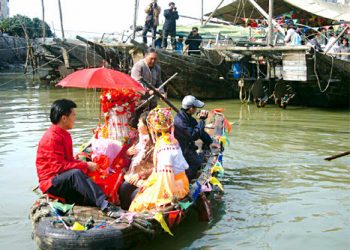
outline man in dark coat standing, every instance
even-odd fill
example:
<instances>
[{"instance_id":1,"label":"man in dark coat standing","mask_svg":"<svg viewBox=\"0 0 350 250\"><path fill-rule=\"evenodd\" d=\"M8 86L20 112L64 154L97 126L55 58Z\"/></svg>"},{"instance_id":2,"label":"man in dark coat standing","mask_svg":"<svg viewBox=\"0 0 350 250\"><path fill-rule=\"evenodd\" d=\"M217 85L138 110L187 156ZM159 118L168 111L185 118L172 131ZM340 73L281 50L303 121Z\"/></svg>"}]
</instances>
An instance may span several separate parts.
<instances>
[{"instance_id":1,"label":"man in dark coat standing","mask_svg":"<svg viewBox=\"0 0 350 250\"><path fill-rule=\"evenodd\" d=\"M188 55L194 54L199 55L200 55L200 46L202 42L202 38L199 34L198 32L198 28L197 27L193 27L192 30L187 39L185 42L186 45L188 45Z\"/></svg>"},{"instance_id":2,"label":"man in dark coat standing","mask_svg":"<svg viewBox=\"0 0 350 250\"><path fill-rule=\"evenodd\" d=\"M202 108L205 104L191 95L189 95L183 98L182 107L179 113L175 116L174 120L174 124L175 128L174 134L179 143L184 156L186 160L190 167L186 170L186 174L189 180L194 179L196 176L197 172L201 165L204 161L203 155L199 155L196 151L198 149L195 143L196 140L201 139L205 145L209 146L213 141L209 134L204 131L205 125L205 121L208 116L208 111L202 110L199 114L199 123L195 118L191 117L197 112L197 108Z\"/></svg>"},{"instance_id":3,"label":"man in dark coat standing","mask_svg":"<svg viewBox=\"0 0 350 250\"><path fill-rule=\"evenodd\" d=\"M164 12L165 20L163 28L163 37L162 48L167 48L167 38L170 34L171 40L172 49L175 50L176 44L175 35L176 37L176 21L179 17L177 10L177 9L174 2L170 2L169 5L169 9L166 9Z\"/></svg>"}]
</instances>

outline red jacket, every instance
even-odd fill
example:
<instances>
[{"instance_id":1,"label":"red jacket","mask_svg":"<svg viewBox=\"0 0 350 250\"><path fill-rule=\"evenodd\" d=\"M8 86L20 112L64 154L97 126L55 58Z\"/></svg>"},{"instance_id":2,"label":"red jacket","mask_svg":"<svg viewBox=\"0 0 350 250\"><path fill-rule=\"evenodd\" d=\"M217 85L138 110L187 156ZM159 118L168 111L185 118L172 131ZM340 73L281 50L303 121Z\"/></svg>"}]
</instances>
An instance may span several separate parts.
<instances>
[{"instance_id":1,"label":"red jacket","mask_svg":"<svg viewBox=\"0 0 350 250\"><path fill-rule=\"evenodd\" d=\"M71 169L79 169L86 173L87 173L87 163L74 159L73 154L72 138L69 132L63 129L56 125L52 125L45 133L41 139L38 146L37 155L36 161L37 173L39 180L39 185L42 192L45 193L52 185L52 178L62 173Z\"/></svg>"}]
</instances>

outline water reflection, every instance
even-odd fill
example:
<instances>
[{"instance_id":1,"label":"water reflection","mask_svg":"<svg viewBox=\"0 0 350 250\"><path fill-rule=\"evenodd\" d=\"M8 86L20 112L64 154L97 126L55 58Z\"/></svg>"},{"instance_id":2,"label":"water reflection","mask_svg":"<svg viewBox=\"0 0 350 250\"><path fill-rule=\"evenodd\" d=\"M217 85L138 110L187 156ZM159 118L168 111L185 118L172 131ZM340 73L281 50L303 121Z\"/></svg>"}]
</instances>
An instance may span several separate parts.
<instances>
[{"instance_id":1,"label":"water reflection","mask_svg":"<svg viewBox=\"0 0 350 250\"><path fill-rule=\"evenodd\" d=\"M226 191L222 203L214 208L215 219L209 224L197 222L196 214L191 215L183 224L174 230L175 238L164 236L143 247L163 250L165 241L167 249L278 249L348 249L350 202L349 192L350 182L350 157L344 157L327 163L323 158L349 149L350 133L350 110L323 110L310 108L289 106L285 111L271 105L261 109L234 101L207 101L207 109L222 107L229 121L233 123L233 132L230 136L230 146L226 148L224 161L225 175L223 182ZM78 105L77 125L71 132L75 149L92 135L91 131L98 122L99 105L98 100L99 92L89 90L63 89L34 85L24 79L14 81L9 85L1 85L2 79L0 85L0 190L1 197L0 210L0 244L2 249L36 249L35 243L30 239L31 226L27 216L29 208L36 196L30 190L37 184L36 170L34 165L37 143L50 122L48 118L49 108L52 102L59 98L73 99Z\"/></svg>"}]
</instances>

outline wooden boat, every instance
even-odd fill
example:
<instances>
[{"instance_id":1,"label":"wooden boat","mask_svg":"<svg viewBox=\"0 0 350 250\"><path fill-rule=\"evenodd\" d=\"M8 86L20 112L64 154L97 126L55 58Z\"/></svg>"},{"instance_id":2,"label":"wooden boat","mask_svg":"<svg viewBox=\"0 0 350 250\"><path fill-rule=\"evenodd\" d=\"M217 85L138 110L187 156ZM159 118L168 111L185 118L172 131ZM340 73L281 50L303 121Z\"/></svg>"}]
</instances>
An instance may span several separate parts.
<instances>
[{"instance_id":1,"label":"wooden boat","mask_svg":"<svg viewBox=\"0 0 350 250\"><path fill-rule=\"evenodd\" d=\"M33 60L36 62L37 66L31 69L38 74L39 78L42 82L54 82L64 77L78 69L93 67L98 67L103 65L103 58L85 44L77 40L65 40L63 41L59 39L46 39L44 43L38 40L33 50L35 51Z\"/></svg>"},{"instance_id":2,"label":"wooden boat","mask_svg":"<svg viewBox=\"0 0 350 250\"><path fill-rule=\"evenodd\" d=\"M104 215L100 210L94 207L82 206L74 206L69 215L59 216L51 209L50 201L46 197L42 197L35 202L31 208L30 215L33 227L33 237L40 249L122 249L129 248L163 233L166 227L160 225L158 216L164 219L164 223L168 222L170 230L177 224L182 222L190 212L195 209L202 208L202 219L209 219L211 213L208 199L223 191L211 180L218 176L218 172L213 172L214 168L222 159L223 145L221 140L225 127L223 114L215 112L208 127L208 131L220 146L213 148L206 153L206 163L199 176L191 186L189 195L179 202L175 198L173 202L160 211L151 211L143 213L122 213L118 219L113 219ZM78 222L83 225L89 223L89 229L80 231L70 230L70 227L74 222ZM199 189L203 186L212 186L212 190ZM170 223L170 216L173 220L173 224ZM172 217L175 213L176 217Z\"/></svg>"},{"instance_id":3,"label":"wooden boat","mask_svg":"<svg viewBox=\"0 0 350 250\"><path fill-rule=\"evenodd\" d=\"M168 96L182 98L190 93L198 98L205 99L214 99L233 98L234 94L234 89L229 81L225 80L230 67L224 60L215 61L207 56L195 56L181 55L171 51L157 49L159 59L159 63L162 69L162 78L167 79L177 72L178 76L168 84ZM95 43L79 36L76 38L84 42L115 69L126 72L131 71L132 65L143 57L143 53L147 50L147 46L131 40L131 44L123 43L112 45Z\"/></svg>"}]
</instances>

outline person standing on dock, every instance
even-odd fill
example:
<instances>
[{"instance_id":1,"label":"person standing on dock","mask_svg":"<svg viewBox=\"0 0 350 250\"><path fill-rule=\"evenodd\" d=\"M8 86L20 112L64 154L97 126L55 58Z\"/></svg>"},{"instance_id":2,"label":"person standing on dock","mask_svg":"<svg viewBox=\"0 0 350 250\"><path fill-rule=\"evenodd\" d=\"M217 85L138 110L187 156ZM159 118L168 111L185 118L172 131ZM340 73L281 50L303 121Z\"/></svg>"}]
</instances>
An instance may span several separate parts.
<instances>
[{"instance_id":1,"label":"person standing on dock","mask_svg":"<svg viewBox=\"0 0 350 250\"><path fill-rule=\"evenodd\" d=\"M340 56L339 54L339 59L344 60L345 60L349 61L350 59L350 50L348 38L344 37L343 36L340 40L341 42L341 46L340 44L339 50Z\"/></svg>"},{"instance_id":2,"label":"person standing on dock","mask_svg":"<svg viewBox=\"0 0 350 250\"><path fill-rule=\"evenodd\" d=\"M293 37L296 32L296 30L294 26L295 25L290 24L289 26L288 24L288 27L285 38L284 37L284 42L287 44L291 44L293 40Z\"/></svg>"},{"instance_id":3,"label":"person standing on dock","mask_svg":"<svg viewBox=\"0 0 350 250\"><path fill-rule=\"evenodd\" d=\"M172 50L175 50L176 46L176 40L175 42L176 32L176 21L179 17L177 9L174 2L170 2L169 5L169 9L165 10L164 13L165 20L163 28L163 37L162 48L167 48L167 39L170 34L171 40Z\"/></svg>"},{"instance_id":4,"label":"person standing on dock","mask_svg":"<svg viewBox=\"0 0 350 250\"><path fill-rule=\"evenodd\" d=\"M52 124L47 130L41 139L38 146L36 160L37 173L39 180L39 186L42 192L50 196L63 198L67 203L71 204L76 203L97 206L104 212L111 217L115 217L113 213L117 212L117 208L113 204L108 202L106 196L103 192L87 175L87 171L94 171L100 167L95 162L85 162L74 159L73 154L72 138L68 131L74 127L76 113L75 109L77 106L73 101L65 99L55 100L51 107L50 118Z\"/></svg>"},{"instance_id":5,"label":"person standing on dock","mask_svg":"<svg viewBox=\"0 0 350 250\"><path fill-rule=\"evenodd\" d=\"M147 86L144 86L143 80L149 83L157 89L162 83L161 76L161 70L160 66L156 63L158 55L155 49L150 47L147 52L144 59L141 60L134 64L131 71L131 77L141 84L147 91L141 98L141 103L149 98L153 93L153 91L147 89ZM146 110L151 110L157 106L157 98L154 98L143 108L136 110L134 115L131 119L130 123L132 127L136 128L140 115ZM164 95L164 89L158 90Z\"/></svg>"},{"instance_id":6,"label":"person standing on dock","mask_svg":"<svg viewBox=\"0 0 350 250\"><path fill-rule=\"evenodd\" d=\"M152 33L152 43L154 42L156 37L157 27L159 24L159 15L161 11L161 8L158 6L157 1L158 0L152 0L151 2L145 9L146 14L147 14L144 27L143 30L142 37L143 35L143 43L147 44L147 34L150 29Z\"/></svg>"},{"instance_id":7,"label":"person standing on dock","mask_svg":"<svg viewBox=\"0 0 350 250\"><path fill-rule=\"evenodd\" d=\"M336 53L337 53L339 49L339 47L336 36L334 32L330 32L329 35L328 43L327 44L324 50L326 52L331 53L329 54Z\"/></svg>"},{"instance_id":8,"label":"person standing on dock","mask_svg":"<svg viewBox=\"0 0 350 250\"><path fill-rule=\"evenodd\" d=\"M202 43L202 37L199 35L197 27L193 27L192 30L187 38L185 42L186 45L188 45L188 55L200 55L200 47Z\"/></svg>"},{"instance_id":9,"label":"person standing on dock","mask_svg":"<svg viewBox=\"0 0 350 250\"><path fill-rule=\"evenodd\" d=\"M181 34L176 42L176 53L180 55L183 55L183 46L184 48L183 43L183 37Z\"/></svg>"},{"instance_id":10,"label":"person standing on dock","mask_svg":"<svg viewBox=\"0 0 350 250\"><path fill-rule=\"evenodd\" d=\"M197 171L198 171L204 161L204 157L196 152L198 148L195 144L195 140L201 139L206 147L213 143L212 139L208 133L204 131L205 125L205 121L208 116L208 111L204 110L200 110L198 117L199 117L199 121L192 117L193 115L197 113L197 108L202 108L205 103L197 99L193 95L189 95L184 97L182 101L182 107L179 113L175 116L174 121L175 129L174 134L175 138L179 141L181 149L186 160L190 167L186 170L186 174L189 180L196 178Z\"/></svg>"}]
</instances>

